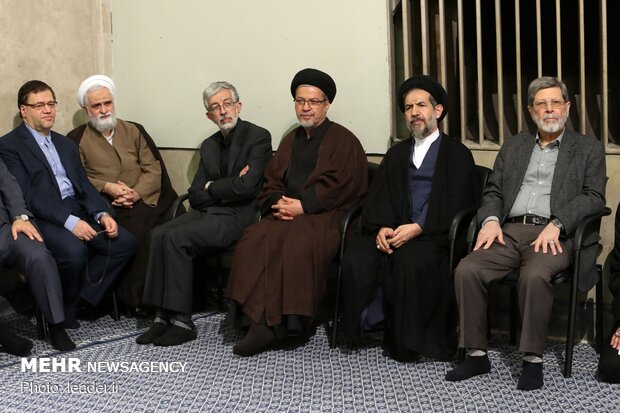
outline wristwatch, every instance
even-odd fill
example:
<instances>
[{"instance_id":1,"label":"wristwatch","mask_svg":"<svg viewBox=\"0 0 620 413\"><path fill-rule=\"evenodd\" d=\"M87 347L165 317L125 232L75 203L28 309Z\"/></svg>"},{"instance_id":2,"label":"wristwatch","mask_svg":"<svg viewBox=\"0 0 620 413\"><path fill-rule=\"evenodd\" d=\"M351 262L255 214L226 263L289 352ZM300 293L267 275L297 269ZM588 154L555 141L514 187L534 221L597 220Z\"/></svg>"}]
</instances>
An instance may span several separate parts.
<instances>
[{"instance_id":1,"label":"wristwatch","mask_svg":"<svg viewBox=\"0 0 620 413\"><path fill-rule=\"evenodd\" d=\"M12 217L12 221L14 222L18 220L25 221L29 221L29 219L28 215L24 214L23 214Z\"/></svg>"},{"instance_id":2,"label":"wristwatch","mask_svg":"<svg viewBox=\"0 0 620 413\"><path fill-rule=\"evenodd\" d=\"M564 231L564 227L558 218L554 217L549 221L549 222L561 231L562 234Z\"/></svg>"}]
</instances>

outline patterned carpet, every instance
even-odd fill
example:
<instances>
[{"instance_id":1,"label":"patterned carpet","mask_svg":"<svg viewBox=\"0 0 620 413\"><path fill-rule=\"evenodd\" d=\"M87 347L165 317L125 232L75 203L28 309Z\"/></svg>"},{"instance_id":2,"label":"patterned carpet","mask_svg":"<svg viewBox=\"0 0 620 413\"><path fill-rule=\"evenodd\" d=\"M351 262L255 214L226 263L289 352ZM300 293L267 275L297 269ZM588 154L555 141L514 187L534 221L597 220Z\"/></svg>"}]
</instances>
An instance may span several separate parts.
<instances>
[{"instance_id":1,"label":"patterned carpet","mask_svg":"<svg viewBox=\"0 0 620 413\"><path fill-rule=\"evenodd\" d=\"M493 342L490 356L494 367L489 375L456 384L444 382L443 377L453 363L424 360L418 363L402 364L383 357L380 346L368 346L358 350L329 349L324 329L319 328L316 335L304 346L273 351L247 359L234 356L230 350L237 335L226 326L222 314L196 316L199 340L174 348L159 348L136 345L133 339L145 325L124 317L118 323L107 317L91 322L83 322L83 327L72 335L79 349L59 356L45 342L34 340L36 357L54 357L65 362L78 358L82 372L38 372L22 371L21 360L0 352L0 412L7 412L351 412L355 411L390 412L617 412L620 404L620 385L601 384L596 378L597 354L585 343L576 347L572 378L567 380L561 375L563 347L560 343L551 343L545 356L545 387L534 392L520 392L515 389L521 362L517 353L500 338ZM12 316L3 320L25 336L35 338L35 329L21 316ZM184 362L184 372L130 371L143 368L148 362L175 362L176 370ZM126 371L108 372L112 362L126 362ZM96 365L95 371L86 371L87 363L108 362Z\"/></svg>"}]
</instances>

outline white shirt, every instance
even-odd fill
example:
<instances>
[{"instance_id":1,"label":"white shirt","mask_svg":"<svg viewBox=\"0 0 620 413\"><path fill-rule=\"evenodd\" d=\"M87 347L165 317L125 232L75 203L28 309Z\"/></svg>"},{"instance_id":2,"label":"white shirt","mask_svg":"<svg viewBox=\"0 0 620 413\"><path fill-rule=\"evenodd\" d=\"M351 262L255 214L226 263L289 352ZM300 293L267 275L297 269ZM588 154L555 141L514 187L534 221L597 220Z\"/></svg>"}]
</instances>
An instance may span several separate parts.
<instances>
[{"instance_id":1,"label":"white shirt","mask_svg":"<svg viewBox=\"0 0 620 413\"><path fill-rule=\"evenodd\" d=\"M436 141L439 137L441 132L437 129L429 135L425 137L421 138L414 138L414 148L412 162L419 169L432 143Z\"/></svg>"}]
</instances>

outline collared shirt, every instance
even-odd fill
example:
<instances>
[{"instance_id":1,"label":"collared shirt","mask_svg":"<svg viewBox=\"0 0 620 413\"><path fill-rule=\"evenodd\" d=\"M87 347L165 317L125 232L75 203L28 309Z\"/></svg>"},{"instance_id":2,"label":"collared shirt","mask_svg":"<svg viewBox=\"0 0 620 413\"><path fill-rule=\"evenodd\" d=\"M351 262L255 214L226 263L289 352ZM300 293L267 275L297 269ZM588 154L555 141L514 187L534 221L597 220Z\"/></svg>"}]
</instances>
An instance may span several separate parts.
<instances>
[{"instance_id":1,"label":"collared shirt","mask_svg":"<svg viewBox=\"0 0 620 413\"><path fill-rule=\"evenodd\" d=\"M551 189L555 167L559 153L563 131L560 136L543 147L539 135L536 136L536 142L521 186L508 217L513 217L528 214L538 215L544 217L549 218L551 214L550 207L550 201Z\"/></svg>"},{"instance_id":2,"label":"collared shirt","mask_svg":"<svg viewBox=\"0 0 620 413\"><path fill-rule=\"evenodd\" d=\"M425 137L421 138L414 138L414 146L413 150L412 161L415 167L419 169L431 145L439 138L440 134L439 128L437 129L429 135Z\"/></svg>"}]
</instances>

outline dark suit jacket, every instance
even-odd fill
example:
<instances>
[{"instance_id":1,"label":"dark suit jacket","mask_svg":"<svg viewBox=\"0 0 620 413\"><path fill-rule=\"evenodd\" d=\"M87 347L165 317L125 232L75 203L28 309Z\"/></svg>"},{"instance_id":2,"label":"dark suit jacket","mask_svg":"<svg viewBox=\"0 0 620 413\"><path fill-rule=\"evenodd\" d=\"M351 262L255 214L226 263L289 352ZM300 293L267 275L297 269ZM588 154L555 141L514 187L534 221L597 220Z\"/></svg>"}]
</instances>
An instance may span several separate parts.
<instances>
[{"instance_id":1,"label":"dark suit jacket","mask_svg":"<svg viewBox=\"0 0 620 413\"><path fill-rule=\"evenodd\" d=\"M62 227L72 211L63 205L59 187L49 164L38 144L26 126L22 124L0 139L0 155L10 171L15 177L21 188L26 204L37 219L44 220ZM99 212L105 211L112 213L105 201L87 178L85 171L81 163L79 152L76 144L64 136L52 131L51 137L63 165L75 191L75 197L90 217Z\"/></svg>"},{"instance_id":2,"label":"dark suit jacket","mask_svg":"<svg viewBox=\"0 0 620 413\"><path fill-rule=\"evenodd\" d=\"M604 147L601 142L592 137L583 136L567 129L563 136L553 176L550 198L551 215L557 217L565 228L566 236L570 238L581 220L585 217L602 211L605 205L606 168ZM522 133L506 140L498 154L490 177L484 193L481 206L478 211L479 222L490 216L498 216L502 223L506 220L519 191L527 169L535 143L535 136L528 133ZM584 255L580 280L580 289L587 291L596 283L596 251L592 248Z\"/></svg>"},{"instance_id":3,"label":"dark suit jacket","mask_svg":"<svg viewBox=\"0 0 620 413\"><path fill-rule=\"evenodd\" d=\"M230 134L234 134L228 156L228 170L226 176L220 176L220 146L221 132L216 133L205 140L201 145L199 166L188 192L190 204L193 209L205 212L220 214L232 214L238 216L242 222L248 224L254 221L256 205L256 198L262 186L264 169L272 157L271 136L267 130L249 122L239 119L237 125ZM240 178L239 173L248 164L250 170ZM208 181L212 181L207 192L203 189Z\"/></svg>"},{"instance_id":4,"label":"dark suit jacket","mask_svg":"<svg viewBox=\"0 0 620 413\"><path fill-rule=\"evenodd\" d=\"M5 163L0 158L0 226L6 224L12 225L12 217L24 214L32 218L33 216L31 212L27 210L20 187L12 174L8 170Z\"/></svg>"}]
</instances>

